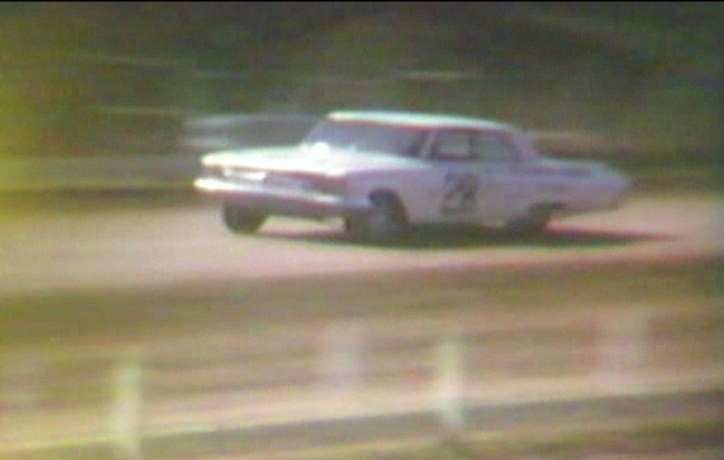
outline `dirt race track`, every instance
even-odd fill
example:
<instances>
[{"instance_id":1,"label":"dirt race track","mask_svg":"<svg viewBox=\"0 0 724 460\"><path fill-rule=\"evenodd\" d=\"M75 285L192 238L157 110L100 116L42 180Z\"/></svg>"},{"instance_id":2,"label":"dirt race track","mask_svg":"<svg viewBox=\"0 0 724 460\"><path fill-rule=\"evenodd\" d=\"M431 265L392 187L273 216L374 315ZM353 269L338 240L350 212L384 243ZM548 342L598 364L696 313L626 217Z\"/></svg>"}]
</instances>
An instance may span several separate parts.
<instances>
[{"instance_id":1,"label":"dirt race track","mask_svg":"<svg viewBox=\"0 0 724 460\"><path fill-rule=\"evenodd\" d=\"M482 231L447 234L427 234L381 247L351 242L342 235L338 226L275 218L270 219L256 236L239 236L228 233L221 225L218 206L193 200L186 207L175 198L114 195L41 197L39 206L28 205L34 212L23 213L16 208L4 213L0 206L0 295L58 289L111 286L128 288L174 283L292 277L428 268L537 266L555 264L614 262L683 258L722 252L724 238L724 212L719 194L712 192L680 195L650 194L633 196L619 210L570 218L554 223L546 236L522 241Z\"/></svg>"},{"instance_id":2,"label":"dirt race track","mask_svg":"<svg viewBox=\"0 0 724 460\"><path fill-rule=\"evenodd\" d=\"M312 223L274 217L254 236L231 235L221 225L217 205L188 196L111 194L16 197L0 203L0 331L0 458L198 458L341 458L352 447L378 453L385 446L436 438L442 429L459 429L467 435L541 437L542 433L629 428L683 421L700 430L685 441L623 453L606 444L597 453L621 458L721 459L724 425L720 264L724 249L724 216L719 192L636 193L617 210L556 221L545 236L517 240L492 231L422 232L400 241L374 245L351 241L341 234L337 223ZM494 458L559 458L548 454ZM592 458L592 450L565 458ZM447 458L471 459L480 457L450 454Z\"/></svg>"}]
</instances>

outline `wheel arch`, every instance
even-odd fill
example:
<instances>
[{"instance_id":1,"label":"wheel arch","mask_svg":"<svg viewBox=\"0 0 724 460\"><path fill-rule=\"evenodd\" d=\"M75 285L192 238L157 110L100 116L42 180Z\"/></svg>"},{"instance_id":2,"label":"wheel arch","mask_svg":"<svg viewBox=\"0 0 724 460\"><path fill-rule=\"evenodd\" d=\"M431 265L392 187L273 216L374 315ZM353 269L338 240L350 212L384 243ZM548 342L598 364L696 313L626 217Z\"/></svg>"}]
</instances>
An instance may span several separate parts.
<instances>
[{"instance_id":1,"label":"wheel arch","mask_svg":"<svg viewBox=\"0 0 724 460\"><path fill-rule=\"evenodd\" d=\"M393 189L389 187L380 187L372 189L368 192L367 197L370 202L374 202L376 199L383 198L388 198L392 200L398 208L402 216L406 222L409 221L409 216L408 211L399 193Z\"/></svg>"}]
</instances>

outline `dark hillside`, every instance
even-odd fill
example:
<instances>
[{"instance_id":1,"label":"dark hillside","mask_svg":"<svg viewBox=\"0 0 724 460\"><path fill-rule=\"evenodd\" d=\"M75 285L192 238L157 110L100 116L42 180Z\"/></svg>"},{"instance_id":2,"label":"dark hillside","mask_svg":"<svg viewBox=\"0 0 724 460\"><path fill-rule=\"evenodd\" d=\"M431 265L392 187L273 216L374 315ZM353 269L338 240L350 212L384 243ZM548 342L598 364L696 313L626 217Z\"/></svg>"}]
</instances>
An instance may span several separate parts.
<instances>
[{"instance_id":1,"label":"dark hillside","mask_svg":"<svg viewBox=\"0 0 724 460\"><path fill-rule=\"evenodd\" d=\"M504 119L531 129L584 132L634 151L706 158L719 155L721 145L722 69L721 39L724 9L721 3L689 2L455 3L319 2L135 3L10 3L0 5L0 155L38 155L118 153L168 149L184 116L216 111L321 113L335 108L402 108L414 110L447 111Z\"/></svg>"}]
</instances>

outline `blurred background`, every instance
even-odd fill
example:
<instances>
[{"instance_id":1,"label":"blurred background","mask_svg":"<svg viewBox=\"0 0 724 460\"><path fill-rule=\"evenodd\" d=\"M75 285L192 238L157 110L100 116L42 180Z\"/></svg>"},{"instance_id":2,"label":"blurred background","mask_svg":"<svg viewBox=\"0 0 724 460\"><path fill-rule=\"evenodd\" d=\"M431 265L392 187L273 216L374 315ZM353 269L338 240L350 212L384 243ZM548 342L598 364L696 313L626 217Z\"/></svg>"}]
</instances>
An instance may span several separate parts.
<instances>
[{"instance_id":1,"label":"blurred background","mask_svg":"<svg viewBox=\"0 0 724 460\"><path fill-rule=\"evenodd\" d=\"M502 459L719 460L724 457L724 317L722 313L723 222L721 186L724 3L688 2L363 2L58 2L0 3L0 435L2 460L167 459ZM612 162L635 180L635 190L619 210L561 221L547 235L523 241L477 232L415 238L401 245L357 245L339 236L334 228L279 219L259 236L232 236L219 225L217 205L197 200L190 187L201 152L232 146L294 142L325 112L342 109L398 109L456 113L506 121L530 130L548 153L594 157Z\"/></svg>"},{"instance_id":2,"label":"blurred background","mask_svg":"<svg viewBox=\"0 0 724 460\"><path fill-rule=\"evenodd\" d=\"M377 108L452 112L508 121L536 131L577 133L575 149L655 153L661 161L712 164L717 160L722 142L722 28L724 9L721 3L693 2L428 2L424 3L372 2L181 2L65 3L8 3L0 6L0 156L59 156L154 153L175 153L185 120L210 113L266 113L316 116L338 108Z\"/></svg>"}]
</instances>

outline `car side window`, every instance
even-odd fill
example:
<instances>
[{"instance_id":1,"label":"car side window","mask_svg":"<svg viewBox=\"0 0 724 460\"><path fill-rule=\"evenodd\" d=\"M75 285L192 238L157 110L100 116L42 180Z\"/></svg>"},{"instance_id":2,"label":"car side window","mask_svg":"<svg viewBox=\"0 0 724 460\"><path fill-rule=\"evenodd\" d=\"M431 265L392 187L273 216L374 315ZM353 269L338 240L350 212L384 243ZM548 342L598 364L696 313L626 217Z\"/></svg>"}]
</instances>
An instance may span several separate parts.
<instances>
[{"instance_id":1,"label":"car side window","mask_svg":"<svg viewBox=\"0 0 724 460\"><path fill-rule=\"evenodd\" d=\"M472 138L471 148L474 156L484 161L510 161L518 158L518 151L515 146L508 141L504 136L497 133L476 133Z\"/></svg>"},{"instance_id":2,"label":"car side window","mask_svg":"<svg viewBox=\"0 0 724 460\"><path fill-rule=\"evenodd\" d=\"M432 146L431 153L431 158L449 161L469 161L473 159L471 152L470 133L451 131L447 132L443 131L438 133Z\"/></svg>"}]
</instances>

